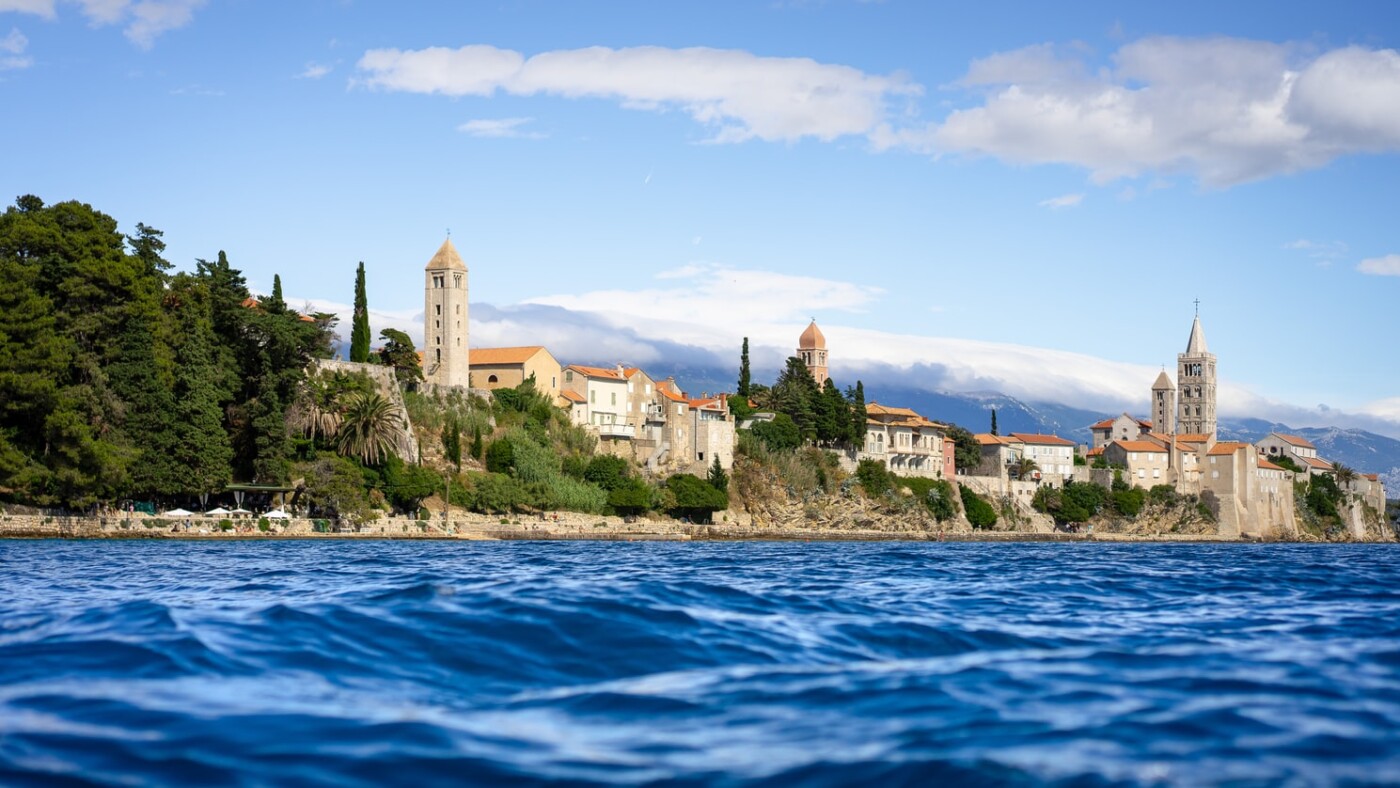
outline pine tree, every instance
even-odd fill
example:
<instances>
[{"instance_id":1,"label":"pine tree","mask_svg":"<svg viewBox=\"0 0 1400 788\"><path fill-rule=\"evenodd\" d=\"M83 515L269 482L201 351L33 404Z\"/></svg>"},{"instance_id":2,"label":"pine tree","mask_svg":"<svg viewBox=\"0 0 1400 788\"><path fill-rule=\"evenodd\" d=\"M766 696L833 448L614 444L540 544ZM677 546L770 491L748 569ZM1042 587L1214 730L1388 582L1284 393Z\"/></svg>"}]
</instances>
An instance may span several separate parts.
<instances>
[{"instance_id":1,"label":"pine tree","mask_svg":"<svg viewBox=\"0 0 1400 788\"><path fill-rule=\"evenodd\" d=\"M729 484L729 477L723 468L719 456L716 454L707 475L707 480L711 486L722 493L727 493Z\"/></svg>"},{"instance_id":2,"label":"pine tree","mask_svg":"<svg viewBox=\"0 0 1400 788\"><path fill-rule=\"evenodd\" d=\"M175 390L177 421L174 454L178 468L179 487L182 492L195 495L219 491L230 480L234 452L224 425L212 355L213 333L206 319L201 321L190 316L186 318L187 338L177 355Z\"/></svg>"},{"instance_id":3,"label":"pine tree","mask_svg":"<svg viewBox=\"0 0 1400 788\"><path fill-rule=\"evenodd\" d=\"M990 433L993 437L998 435L997 412L995 408L991 408L991 414Z\"/></svg>"},{"instance_id":4,"label":"pine tree","mask_svg":"<svg viewBox=\"0 0 1400 788\"><path fill-rule=\"evenodd\" d=\"M739 397L747 399L750 395L751 391L751 376L749 350L749 341L747 337L744 337L742 347L740 369L736 392Z\"/></svg>"},{"instance_id":5,"label":"pine tree","mask_svg":"<svg viewBox=\"0 0 1400 788\"><path fill-rule=\"evenodd\" d=\"M355 286L350 353L350 361L360 363L369 362L371 336L368 315L364 262L358 264Z\"/></svg>"}]
</instances>

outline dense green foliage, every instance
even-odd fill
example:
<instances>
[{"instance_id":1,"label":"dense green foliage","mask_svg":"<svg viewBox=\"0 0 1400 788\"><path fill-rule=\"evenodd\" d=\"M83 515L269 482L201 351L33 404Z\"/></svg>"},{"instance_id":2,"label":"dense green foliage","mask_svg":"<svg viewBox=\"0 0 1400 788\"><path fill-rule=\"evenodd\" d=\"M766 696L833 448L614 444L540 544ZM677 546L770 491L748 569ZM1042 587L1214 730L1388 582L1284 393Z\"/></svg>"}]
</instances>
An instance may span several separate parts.
<instances>
[{"instance_id":1,"label":"dense green foliage","mask_svg":"<svg viewBox=\"0 0 1400 788\"><path fill-rule=\"evenodd\" d=\"M975 528L983 529L992 527L998 521L998 515L994 507L969 487L959 484L959 491L968 522Z\"/></svg>"},{"instance_id":2,"label":"dense green foliage","mask_svg":"<svg viewBox=\"0 0 1400 788\"><path fill-rule=\"evenodd\" d=\"M334 319L320 314L308 322L285 309L277 292L262 305L252 302L245 280L221 252L215 262L197 261L196 271L171 274L160 232L140 223L135 236L120 235L116 220L76 201L46 206L38 197L24 196L0 216L0 394L0 497L24 503L81 507L123 499L188 499L220 489L229 479L287 482L293 449L284 420L311 357L330 357Z\"/></svg>"},{"instance_id":3,"label":"dense green foliage","mask_svg":"<svg viewBox=\"0 0 1400 788\"><path fill-rule=\"evenodd\" d=\"M961 473L969 469L976 469L981 463L981 450L979 445L971 432L957 425L949 425L944 439L952 440L955 448L954 461L955 468Z\"/></svg>"},{"instance_id":4,"label":"dense green foliage","mask_svg":"<svg viewBox=\"0 0 1400 788\"><path fill-rule=\"evenodd\" d=\"M889 471L884 463L871 459L862 459L858 464L855 475L866 495L873 498L882 496L894 489L899 480L893 473Z\"/></svg>"},{"instance_id":5,"label":"dense green foliage","mask_svg":"<svg viewBox=\"0 0 1400 788\"><path fill-rule=\"evenodd\" d=\"M741 398L746 399L751 396L751 390L752 382L751 375L748 337L744 337L742 345L739 376L737 382L736 395Z\"/></svg>"},{"instance_id":6,"label":"dense green foliage","mask_svg":"<svg viewBox=\"0 0 1400 788\"><path fill-rule=\"evenodd\" d=\"M401 385L410 386L423 381L421 365L416 349L410 337L405 333L396 329L387 328L380 331L380 338L385 342L379 352L380 363L393 368L397 379Z\"/></svg>"},{"instance_id":7,"label":"dense green foliage","mask_svg":"<svg viewBox=\"0 0 1400 788\"><path fill-rule=\"evenodd\" d=\"M693 475L681 473L672 476L666 481L665 488L667 499L664 505L670 515L674 517L684 517L696 522L710 522L713 512L729 508L728 496L704 480Z\"/></svg>"},{"instance_id":8,"label":"dense green foliage","mask_svg":"<svg viewBox=\"0 0 1400 788\"><path fill-rule=\"evenodd\" d=\"M769 388L745 382L747 351L741 359L741 380L762 409L774 412L778 417L771 421L756 421L750 429L772 450L791 450L808 443L820 446L857 446L864 440L866 416L862 383L858 382L856 387L843 395L831 378L819 387L800 357L790 357L775 383ZM746 401L737 406L747 416L748 410ZM731 411L735 404L731 398Z\"/></svg>"}]
</instances>

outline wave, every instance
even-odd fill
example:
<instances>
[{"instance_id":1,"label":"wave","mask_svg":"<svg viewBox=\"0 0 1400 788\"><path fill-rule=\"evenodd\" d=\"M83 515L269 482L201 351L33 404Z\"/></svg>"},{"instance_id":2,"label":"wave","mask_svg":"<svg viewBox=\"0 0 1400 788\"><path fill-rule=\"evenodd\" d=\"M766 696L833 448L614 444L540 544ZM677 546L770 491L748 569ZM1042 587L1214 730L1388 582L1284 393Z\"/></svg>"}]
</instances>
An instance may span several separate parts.
<instances>
[{"instance_id":1,"label":"wave","mask_svg":"<svg viewBox=\"0 0 1400 788\"><path fill-rule=\"evenodd\" d=\"M674 543L103 543L0 542L0 782L290 783L305 784L458 783L926 784L1383 782L1400 780L1400 550L1388 546Z\"/></svg>"}]
</instances>

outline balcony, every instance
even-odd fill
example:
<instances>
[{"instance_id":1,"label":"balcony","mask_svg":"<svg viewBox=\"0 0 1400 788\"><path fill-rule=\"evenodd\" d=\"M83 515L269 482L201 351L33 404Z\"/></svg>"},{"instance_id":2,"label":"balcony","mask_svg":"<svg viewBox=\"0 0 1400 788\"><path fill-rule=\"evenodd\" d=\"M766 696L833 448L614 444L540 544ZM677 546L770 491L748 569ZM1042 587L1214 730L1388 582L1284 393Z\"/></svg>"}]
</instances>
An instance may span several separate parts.
<instances>
[{"instance_id":1,"label":"balcony","mask_svg":"<svg viewBox=\"0 0 1400 788\"><path fill-rule=\"evenodd\" d=\"M603 438L614 438L631 440L635 437L636 431L634 426L626 423L614 423L612 424L602 424L592 425L592 428L597 431L598 435Z\"/></svg>"}]
</instances>

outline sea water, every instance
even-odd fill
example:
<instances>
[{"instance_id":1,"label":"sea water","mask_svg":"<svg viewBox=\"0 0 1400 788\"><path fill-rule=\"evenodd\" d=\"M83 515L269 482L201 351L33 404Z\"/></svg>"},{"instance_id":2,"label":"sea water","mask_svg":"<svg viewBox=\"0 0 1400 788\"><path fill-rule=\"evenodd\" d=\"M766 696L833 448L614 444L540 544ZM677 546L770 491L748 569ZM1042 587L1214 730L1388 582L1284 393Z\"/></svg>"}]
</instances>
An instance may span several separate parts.
<instances>
[{"instance_id":1,"label":"sea water","mask_svg":"<svg viewBox=\"0 0 1400 788\"><path fill-rule=\"evenodd\" d=\"M10 541L0 543L0 784L306 785L619 783L744 784L1311 784L1400 782L1400 550L1393 546L1072 544L768 543Z\"/></svg>"}]
</instances>

